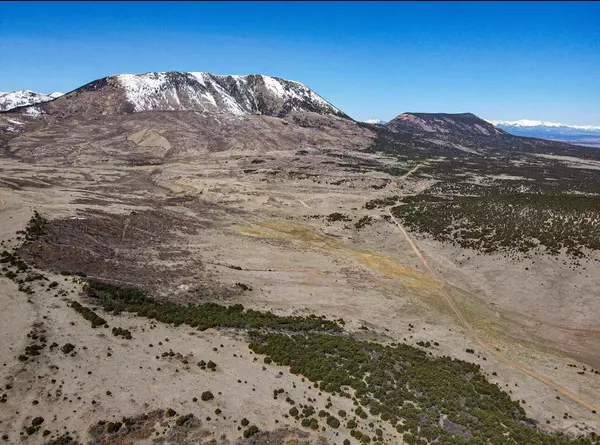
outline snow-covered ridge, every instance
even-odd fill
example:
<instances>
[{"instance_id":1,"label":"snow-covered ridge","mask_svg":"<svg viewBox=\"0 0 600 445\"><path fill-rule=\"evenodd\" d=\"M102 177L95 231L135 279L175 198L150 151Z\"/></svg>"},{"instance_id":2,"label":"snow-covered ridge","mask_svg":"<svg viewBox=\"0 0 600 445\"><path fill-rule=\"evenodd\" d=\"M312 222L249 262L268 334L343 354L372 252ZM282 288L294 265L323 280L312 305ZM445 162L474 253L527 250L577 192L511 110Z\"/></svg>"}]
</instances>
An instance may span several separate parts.
<instances>
[{"instance_id":1,"label":"snow-covered ridge","mask_svg":"<svg viewBox=\"0 0 600 445\"><path fill-rule=\"evenodd\" d=\"M156 72L141 74L121 74L109 77L108 79L115 79L125 92L126 99L133 107L134 112L158 110L163 111L176 111L181 110L229 112L235 115L256 114L263 114L281 117L295 111L311 111L343 117L347 116L309 88L298 82L262 75L231 76L215 75L204 72Z\"/></svg>"},{"instance_id":2,"label":"snow-covered ridge","mask_svg":"<svg viewBox=\"0 0 600 445\"><path fill-rule=\"evenodd\" d=\"M363 122L371 124L378 124L383 125L387 123L388 122L380 119L370 119L363 121Z\"/></svg>"},{"instance_id":3,"label":"snow-covered ridge","mask_svg":"<svg viewBox=\"0 0 600 445\"><path fill-rule=\"evenodd\" d=\"M61 96L63 93L56 92L48 94L44 93L39 93L29 90L16 90L18 91L0 93L0 111L4 111L23 106L33 105L38 103L47 102Z\"/></svg>"},{"instance_id":4,"label":"snow-covered ridge","mask_svg":"<svg viewBox=\"0 0 600 445\"><path fill-rule=\"evenodd\" d=\"M532 120L524 119L522 120L513 121L493 120L488 120L486 121L496 126L521 127L550 127L557 128L559 127L570 128L578 130L590 130L588 131L600 130L600 126L588 126L568 125L559 123L544 121Z\"/></svg>"}]
</instances>

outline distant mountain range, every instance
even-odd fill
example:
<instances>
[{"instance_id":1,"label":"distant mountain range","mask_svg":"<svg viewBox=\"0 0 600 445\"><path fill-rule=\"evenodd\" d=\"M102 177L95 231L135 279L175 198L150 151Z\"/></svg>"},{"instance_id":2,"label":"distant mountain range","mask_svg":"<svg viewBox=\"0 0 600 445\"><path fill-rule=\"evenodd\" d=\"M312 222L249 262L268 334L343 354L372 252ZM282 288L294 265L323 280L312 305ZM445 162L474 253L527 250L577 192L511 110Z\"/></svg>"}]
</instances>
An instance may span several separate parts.
<instances>
[{"instance_id":1,"label":"distant mountain range","mask_svg":"<svg viewBox=\"0 0 600 445\"><path fill-rule=\"evenodd\" d=\"M595 146L600 147L600 126L587 126L567 125L553 122L530 120L507 121L495 120L490 120L489 122L501 129L506 131L511 134L519 136L540 138L561 141L579 145Z\"/></svg>"},{"instance_id":2,"label":"distant mountain range","mask_svg":"<svg viewBox=\"0 0 600 445\"><path fill-rule=\"evenodd\" d=\"M0 92L0 111L5 111L22 106L26 106L49 101L61 96L63 93L57 92L48 94L35 92L30 90L18 90L11 92Z\"/></svg>"},{"instance_id":3,"label":"distant mountain range","mask_svg":"<svg viewBox=\"0 0 600 445\"><path fill-rule=\"evenodd\" d=\"M239 117L258 115L286 118L308 113L325 117L353 121L350 117L302 83L264 75L216 75L204 72L153 72L141 74L121 74L98 79L65 94L59 93L44 94L26 90L0 94L0 110L24 117L46 116L61 119L77 118L83 119L157 111L180 111L230 115ZM524 120L516 121L506 121L484 120L471 113L410 113L401 113L389 122L378 119L369 119L364 123L399 133L428 137L434 136L505 138L511 135L560 141L578 145L600 146L600 127L588 126L572 126L549 122ZM16 127L13 119L6 131L23 131L23 123Z\"/></svg>"},{"instance_id":4,"label":"distant mountain range","mask_svg":"<svg viewBox=\"0 0 600 445\"><path fill-rule=\"evenodd\" d=\"M515 121L489 120L484 120L497 128L513 135L560 141L578 145L583 145L596 147L600 147L600 126L589 126L569 125L545 121L531 120L524 119ZM423 127L422 116L425 115L435 116L435 113L406 113L389 122L396 122L392 125L398 126L400 119L405 122L401 125L406 129L406 125L412 125L414 129L421 127L424 132L428 131ZM388 122L380 119L370 119L363 122L371 124L387 125ZM443 134L444 130L443 126L434 125L431 129L438 128ZM449 115L441 113L437 117L444 116Z\"/></svg>"}]
</instances>

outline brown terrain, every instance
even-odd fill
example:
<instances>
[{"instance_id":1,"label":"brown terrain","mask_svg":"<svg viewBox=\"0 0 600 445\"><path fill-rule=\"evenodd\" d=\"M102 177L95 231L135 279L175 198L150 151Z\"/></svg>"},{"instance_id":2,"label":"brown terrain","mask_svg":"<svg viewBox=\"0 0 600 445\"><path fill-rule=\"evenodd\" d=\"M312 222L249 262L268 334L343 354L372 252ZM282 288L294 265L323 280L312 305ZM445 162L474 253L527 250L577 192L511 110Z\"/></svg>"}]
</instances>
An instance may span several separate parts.
<instances>
[{"instance_id":1,"label":"brown terrain","mask_svg":"<svg viewBox=\"0 0 600 445\"><path fill-rule=\"evenodd\" d=\"M242 444L340 443L351 438L347 429L313 430L284 415L290 407L285 397L334 411L355 409L351 400L316 390L311 382L289 372L289 367L255 361L242 332L234 329L198 330L165 324L126 313L114 315L95 309L111 325L131 330L132 340L111 336L108 329L94 328L67 304L67 298L94 307L82 290L85 277L146 290L162 299L183 304L213 302L288 315L318 315L345 320L344 330L361 339L379 342L438 342L432 353L477 363L487 378L511 394L544 431L586 434L600 429L600 322L600 253L588 248L575 268L566 253L517 258L460 247L410 229L386 207L364 208L371 200L420 195L442 180L426 170L437 162L440 154L398 156L371 149L378 136L375 130L347 119L310 113L293 113L285 118L253 115L239 116L191 111L147 112L80 119L65 112L66 117L33 118L5 113L0 118L23 121L21 133L3 133L0 169L0 250L15 247L21 259L58 285L32 284L33 293L24 293L9 277L0 276L0 383L7 398L0 408L0 431L7 443L45 443L66 434L81 443L187 443ZM25 228L35 210L48 219L45 236L25 244L17 232ZM42 335L59 346L25 362L18 359L33 337ZM125 417L138 419L127 434L109 435L104 424ZM385 443L402 443L394 429L378 420ZM39 415L48 434L26 434L26 427ZM261 432L245 440L239 427L244 417ZM596 161L582 155L583 168L597 175ZM202 370L195 364L200 360L217 362L217 371ZM477 179L503 185L511 181L490 176ZM74 355L59 351L66 342L75 345ZM201 401L203 391L212 391L213 400ZM277 387L286 390L283 396L272 397ZM186 422L176 420L189 413L195 416ZM564 161L563 170L579 169Z\"/></svg>"}]
</instances>

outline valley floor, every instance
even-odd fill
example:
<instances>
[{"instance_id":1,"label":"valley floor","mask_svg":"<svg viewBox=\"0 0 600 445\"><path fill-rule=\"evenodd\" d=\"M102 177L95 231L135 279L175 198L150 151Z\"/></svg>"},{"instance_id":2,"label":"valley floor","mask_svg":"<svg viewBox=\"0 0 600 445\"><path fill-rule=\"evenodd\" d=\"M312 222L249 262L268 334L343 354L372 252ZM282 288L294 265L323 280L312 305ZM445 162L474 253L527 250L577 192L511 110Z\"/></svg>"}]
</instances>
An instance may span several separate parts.
<instances>
[{"instance_id":1,"label":"valley floor","mask_svg":"<svg viewBox=\"0 0 600 445\"><path fill-rule=\"evenodd\" d=\"M418 175L420 161L402 163L382 155L354 152L355 159L376 161L405 172L396 176L383 172L357 172L331 164L348 155L348 151L267 152L234 150L207 154L202 162L138 166L109 165L71 166L30 164L3 157L0 177L0 250L18 245L17 231L24 229L35 210L46 217L53 228L51 243L34 243L21 250L22 257L58 285L50 289L43 283L28 295L7 277L0 277L0 382L7 399L0 407L0 432L8 443L38 443L67 434L85 443L150 443L157 436L162 443L243 443L242 419L271 434L265 443L322 442L339 444L351 438L346 428L313 430L288 416L288 398L336 413L353 410L352 400L319 391L284 365L266 364L250 350L243 334L233 329L194 330L187 326L170 326L129 314L103 315L110 326L130 330L133 339L111 336L110 329L94 328L66 303L69 298L91 307L82 290L82 280L59 273L65 270L120 285L134 285L183 304L209 301L287 315L320 315L346 321L344 329L359 338L386 344L428 342L437 345L427 350L438 356L449 356L478 364L488 379L509 393L544 430L577 434L600 430L600 349L600 314L600 256L593 251L575 267L562 255L512 259L499 254L482 254L411 232L390 214L388 206L365 209L366 202L395 195L410 196L426 189L436 181ZM162 411L151 418L155 432L112 442L91 427L100 421L113 422L167 408L197 417L196 426L186 428ZM26 361L19 361L34 332L59 346ZM380 427L384 443L399 443L398 432L374 417L372 431ZM38 415L44 419L39 431L29 436L26 429ZM195 364L200 360L216 362L216 371L203 370ZM76 355L64 354L59 348L68 343L74 344ZM210 391L215 399L200 400L204 391ZM285 394L274 399L273 391L281 388Z\"/></svg>"}]
</instances>

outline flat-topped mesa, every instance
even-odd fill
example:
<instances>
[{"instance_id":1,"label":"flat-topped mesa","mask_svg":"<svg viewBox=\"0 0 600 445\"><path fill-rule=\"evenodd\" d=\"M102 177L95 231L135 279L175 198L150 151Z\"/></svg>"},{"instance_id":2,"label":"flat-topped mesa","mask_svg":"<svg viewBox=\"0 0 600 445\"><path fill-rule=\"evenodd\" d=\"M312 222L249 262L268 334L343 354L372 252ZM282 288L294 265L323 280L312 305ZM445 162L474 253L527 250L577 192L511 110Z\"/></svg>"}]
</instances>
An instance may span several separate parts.
<instances>
[{"instance_id":1,"label":"flat-topped mesa","mask_svg":"<svg viewBox=\"0 0 600 445\"><path fill-rule=\"evenodd\" d=\"M461 113L457 114L443 113L403 113L393 119L385 125L391 130L414 134L432 134L454 136L502 136L507 135L507 133L488 122L471 113Z\"/></svg>"},{"instance_id":2,"label":"flat-topped mesa","mask_svg":"<svg viewBox=\"0 0 600 445\"><path fill-rule=\"evenodd\" d=\"M258 114L279 117L285 117L295 112L312 112L324 115L350 119L347 115L332 105L309 88L298 82L262 75L224 76L201 72L155 72L142 74L121 74L107 77L93 81L49 103L21 108L17 111L30 115L46 114L53 115L70 115L77 114L85 116L125 114L152 111L189 111L226 113L235 115Z\"/></svg>"}]
</instances>

